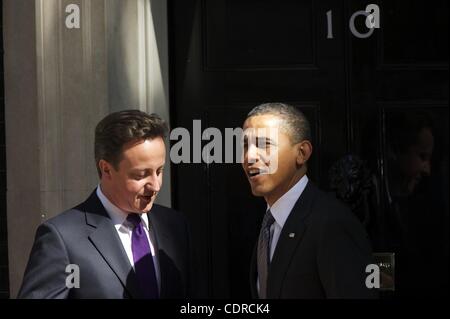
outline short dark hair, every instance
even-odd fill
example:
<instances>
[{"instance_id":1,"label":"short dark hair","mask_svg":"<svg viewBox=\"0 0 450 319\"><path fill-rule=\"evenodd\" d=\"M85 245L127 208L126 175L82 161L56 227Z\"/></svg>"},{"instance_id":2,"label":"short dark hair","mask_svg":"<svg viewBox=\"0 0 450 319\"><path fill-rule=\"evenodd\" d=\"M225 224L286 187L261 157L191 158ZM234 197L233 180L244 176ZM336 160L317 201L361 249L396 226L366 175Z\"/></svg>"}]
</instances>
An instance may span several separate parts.
<instances>
[{"instance_id":1,"label":"short dark hair","mask_svg":"<svg viewBox=\"0 0 450 319\"><path fill-rule=\"evenodd\" d=\"M304 140L308 140L311 141L311 132L310 125L308 120L303 113L294 106L282 103L265 103L255 107L248 113L247 118L260 115L265 115L270 114L279 116L286 123L286 127L283 127L283 129L287 130L291 138L293 143L298 143Z\"/></svg>"},{"instance_id":2,"label":"short dark hair","mask_svg":"<svg viewBox=\"0 0 450 319\"><path fill-rule=\"evenodd\" d=\"M95 131L95 158L97 170L100 178L101 174L99 163L101 159L108 161L117 170L121 158L123 145L134 140L149 139L153 139L159 137L163 138L166 136L168 129L167 123L156 114L148 114L139 110L125 110L123 111L115 112L108 115L97 124Z\"/></svg>"}]
</instances>

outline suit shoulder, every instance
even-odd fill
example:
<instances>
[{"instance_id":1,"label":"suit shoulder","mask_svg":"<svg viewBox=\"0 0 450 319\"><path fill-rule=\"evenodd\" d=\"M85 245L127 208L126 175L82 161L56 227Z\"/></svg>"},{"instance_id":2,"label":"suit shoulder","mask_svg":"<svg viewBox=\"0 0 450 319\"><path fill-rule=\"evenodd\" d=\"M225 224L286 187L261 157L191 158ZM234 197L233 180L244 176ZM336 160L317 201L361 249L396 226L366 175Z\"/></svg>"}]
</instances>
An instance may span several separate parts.
<instances>
[{"instance_id":1,"label":"suit shoulder","mask_svg":"<svg viewBox=\"0 0 450 319\"><path fill-rule=\"evenodd\" d=\"M317 188L316 189L316 194L314 202L315 205L318 206L325 208L341 210L350 210L347 206L334 196L334 194L325 192Z\"/></svg>"},{"instance_id":2,"label":"suit shoulder","mask_svg":"<svg viewBox=\"0 0 450 319\"><path fill-rule=\"evenodd\" d=\"M346 222L354 222L358 221L356 216L351 212L350 208L338 199L331 193L327 193L321 190L317 189L315 197L312 204L312 209L316 215L323 222L333 222L337 221Z\"/></svg>"},{"instance_id":3,"label":"suit shoulder","mask_svg":"<svg viewBox=\"0 0 450 319\"><path fill-rule=\"evenodd\" d=\"M59 229L63 229L66 227L72 228L81 222L85 220L85 211L79 206L63 211L55 216L48 219L43 224L49 224L54 226Z\"/></svg>"},{"instance_id":4,"label":"suit shoulder","mask_svg":"<svg viewBox=\"0 0 450 319\"><path fill-rule=\"evenodd\" d=\"M363 225L354 213L343 203L332 194L318 190L312 204L312 217L310 221L319 236L327 242L336 242L341 241L345 238L350 239L364 251L368 252L371 251L371 244L366 230Z\"/></svg>"}]
</instances>

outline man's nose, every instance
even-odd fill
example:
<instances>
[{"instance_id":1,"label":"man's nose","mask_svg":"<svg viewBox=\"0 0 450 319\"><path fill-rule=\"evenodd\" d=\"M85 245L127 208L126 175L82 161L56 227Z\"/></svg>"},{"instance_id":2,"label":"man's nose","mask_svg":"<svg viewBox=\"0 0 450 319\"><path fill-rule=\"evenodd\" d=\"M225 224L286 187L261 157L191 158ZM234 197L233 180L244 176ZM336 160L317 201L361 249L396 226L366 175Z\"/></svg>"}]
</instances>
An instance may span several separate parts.
<instances>
[{"instance_id":1,"label":"man's nose","mask_svg":"<svg viewBox=\"0 0 450 319\"><path fill-rule=\"evenodd\" d=\"M256 163L259 158L258 150L256 146L257 145L251 144L248 146L247 157L247 162L250 163Z\"/></svg>"},{"instance_id":2,"label":"man's nose","mask_svg":"<svg viewBox=\"0 0 450 319\"><path fill-rule=\"evenodd\" d=\"M148 191L159 192L161 185L160 180L156 174L156 173L148 177L147 182L145 186Z\"/></svg>"}]
</instances>

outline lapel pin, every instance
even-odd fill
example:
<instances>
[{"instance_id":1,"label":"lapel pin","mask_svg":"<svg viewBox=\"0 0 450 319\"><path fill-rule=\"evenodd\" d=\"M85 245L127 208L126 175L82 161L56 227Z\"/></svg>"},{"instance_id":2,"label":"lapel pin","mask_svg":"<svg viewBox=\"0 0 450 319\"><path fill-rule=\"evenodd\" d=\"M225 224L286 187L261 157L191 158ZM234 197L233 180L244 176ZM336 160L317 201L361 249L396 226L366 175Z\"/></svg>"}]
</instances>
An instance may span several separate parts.
<instances>
[{"instance_id":1,"label":"lapel pin","mask_svg":"<svg viewBox=\"0 0 450 319\"><path fill-rule=\"evenodd\" d=\"M295 237L295 233L290 233L289 236L289 238L294 238Z\"/></svg>"}]
</instances>

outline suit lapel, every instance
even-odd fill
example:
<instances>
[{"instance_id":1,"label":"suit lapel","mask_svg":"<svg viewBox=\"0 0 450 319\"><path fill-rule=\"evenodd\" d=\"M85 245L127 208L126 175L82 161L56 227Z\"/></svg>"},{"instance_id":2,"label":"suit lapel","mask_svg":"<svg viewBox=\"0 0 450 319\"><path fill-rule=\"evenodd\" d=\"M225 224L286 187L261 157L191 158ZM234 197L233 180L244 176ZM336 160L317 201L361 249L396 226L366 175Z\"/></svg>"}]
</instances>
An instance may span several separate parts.
<instances>
[{"instance_id":1,"label":"suit lapel","mask_svg":"<svg viewBox=\"0 0 450 319\"><path fill-rule=\"evenodd\" d=\"M90 234L89 238L91 242L121 282L122 284L128 291L132 297L139 297L139 292L135 273L129 262L128 258L115 228L106 211L94 191L93 193L85 203L86 207L85 211L86 215L86 224L95 228Z\"/></svg>"},{"instance_id":2,"label":"suit lapel","mask_svg":"<svg viewBox=\"0 0 450 319\"><path fill-rule=\"evenodd\" d=\"M151 229L151 235L155 240L156 247L157 259L159 263L160 279L161 280L160 287L160 297L163 298L167 295L167 283L170 281L168 277L170 274L166 272L170 268L165 265L165 260L164 256L159 253L162 251L166 251L170 250L170 237L167 229L165 223L162 222L159 216L159 211L158 206L154 205L151 211L147 214L149 222Z\"/></svg>"},{"instance_id":3,"label":"suit lapel","mask_svg":"<svg viewBox=\"0 0 450 319\"><path fill-rule=\"evenodd\" d=\"M310 181L307 185L294 206L280 234L269 269L268 280L268 298L279 298L284 278L287 271L295 250L302 238L307 226L307 221L306 217L310 214L310 206L314 193L315 188Z\"/></svg>"}]
</instances>

